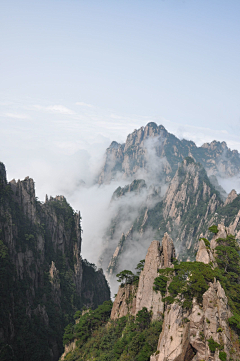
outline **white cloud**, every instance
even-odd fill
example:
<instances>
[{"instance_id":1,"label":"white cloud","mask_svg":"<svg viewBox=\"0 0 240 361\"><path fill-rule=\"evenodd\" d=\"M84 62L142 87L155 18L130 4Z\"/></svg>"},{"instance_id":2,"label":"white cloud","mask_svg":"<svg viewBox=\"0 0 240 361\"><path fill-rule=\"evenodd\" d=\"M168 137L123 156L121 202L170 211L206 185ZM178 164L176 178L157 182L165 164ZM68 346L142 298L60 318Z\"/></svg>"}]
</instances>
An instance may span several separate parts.
<instances>
[{"instance_id":1,"label":"white cloud","mask_svg":"<svg viewBox=\"0 0 240 361\"><path fill-rule=\"evenodd\" d=\"M88 104L83 102L76 102L76 105L84 106L87 107L92 108L95 107L91 104Z\"/></svg>"},{"instance_id":2,"label":"white cloud","mask_svg":"<svg viewBox=\"0 0 240 361\"><path fill-rule=\"evenodd\" d=\"M6 117L18 119L27 119L31 118L29 116L25 114L13 113L5 113L4 116Z\"/></svg>"},{"instance_id":3,"label":"white cloud","mask_svg":"<svg viewBox=\"0 0 240 361\"><path fill-rule=\"evenodd\" d=\"M67 114L71 115L75 114L75 112L68 108L64 106L60 105L53 105L55 106L50 106L46 108L50 110L50 111L62 114Z\"/></svg>"},{"instance_id":4,"label":"white cloud","mask_svg":"<svg viewBox=\"0 0 240 361\"><path fill-rule=\"evenodd\" d=\"M74 111L62 105L58 105L46 106L35 105L33 106L36 110L40 110L52 113L56 113L66 115L74 115L75 113Z\"/></svg>"}]
</instances>

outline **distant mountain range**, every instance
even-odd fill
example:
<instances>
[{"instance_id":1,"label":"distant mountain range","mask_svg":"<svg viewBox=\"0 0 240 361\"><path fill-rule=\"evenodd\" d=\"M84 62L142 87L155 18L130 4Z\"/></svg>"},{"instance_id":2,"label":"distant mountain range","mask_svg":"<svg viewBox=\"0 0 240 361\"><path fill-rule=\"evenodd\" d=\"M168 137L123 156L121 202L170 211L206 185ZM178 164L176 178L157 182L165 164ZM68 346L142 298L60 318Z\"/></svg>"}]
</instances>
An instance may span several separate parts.
<instances>
[{"instance_id":1,"label":"distant mountain range","mask_svg":"<svg viewBox=\"0 0 240 361\"><path fill-rule=\"evenodd\" d=\"M169 182L174 177L179 165L185 157L189 156L199 163L203 165L208 175L218 175L222 177L230 177L240 173L240 157L237 150L230 150L225 142L218 142L214 140L210 143L206 143L199 147L192 141L178 139L177 137L170 133L161 125L157 126L158 125L152 122L130 134L127 137L126 143L122 144L113 141L110 146L106 151L105 162L98 179L99 184L110 182L114 178L119 178L130 179L142 173L146 175L151 175L155 173L154 178Z\"/></svg>"}]
</instances>

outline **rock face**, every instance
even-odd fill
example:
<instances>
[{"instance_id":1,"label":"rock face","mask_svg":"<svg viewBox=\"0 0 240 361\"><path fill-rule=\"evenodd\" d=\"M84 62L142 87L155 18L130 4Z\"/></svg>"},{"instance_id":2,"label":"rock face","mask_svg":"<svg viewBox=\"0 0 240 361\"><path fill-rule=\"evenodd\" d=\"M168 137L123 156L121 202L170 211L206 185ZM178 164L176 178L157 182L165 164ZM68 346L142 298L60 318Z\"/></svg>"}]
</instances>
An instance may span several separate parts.
<instances>
[{"instance_id":1,"label":"rock face","mask_svg":"<svg viewBox=\"0 0 240 361\"><path fill-rule=\"evenodd\" d=\"M164 264L170 264L175 254L173 243L169 236L166 234L162 243L162 247L160 247L160 243L157 241L152 242L149 248L146 256L144 268L140 275L139 279L139 283L136 298L136 309L135 314L139 311L144 307L153 312L153 319L158 319L163 314L164 306L161 295L162 294L154 292L153 287L154 281L158 274L158 269L164 267Z\"/></svg>"},{"instance_id":2,"label":"rock face","mask_svg":"<svg viewBox=\"0 0 240 361\"><path fill-rule=\"evenodd\" d=\"M113 307L111 313L111 319L117 319L121 317L126 316L129 314L135 315L136 311L136 296L137 286L128 284L123 287L120 286L116 297L114 301Z\"/></svg>"},{"instance_id":3,"label":"rock face","mask_svg":"<svg viewBox=\"0 0 240 361\"><path fill-rule=\"evenodd\" d=\"M229 194L224 204L224 206L225 206L233 202L234 199L237 198L237 194L235 190L233 189Z\"/></svg>"},{"instance_id":4,"label":"rock face","mask_svg":"<svg viewBox=\"0 0 240 361\"><path fill-rule=\"evenodd\" d=\"M144 267L140 274L138 286L134 286L128 284L123 287L120 287L113 306L111 318L114 319L125 316L129 313L135 316L145 306L149 311L152 311L152 320L160 319L162 317L164 310L164 304L160 292L155 292L153 289L154 281L158 274L158 269L162 268L171 267L175 256L175 251L173 242L167 233L163 236L162 245L157 241L153 241L149 247L145 260Z\"/></svg>"},{"instance_id":5,"label":"rock face","mask_svg":"<svg viewBox=\"0 0 240 361\"><path fill-rule=\"evenodd\" d=\"M87 261L81 259L81 236L80 213L75 213L63 196L51 197L44 203L39 202L35 196L34 181L27 176L23 181L18 180L7 183L5 167L0 162L0 274L1 278L0 299L0 339L1 347L11 354L6 354L6 359L20 360L36 359L57 360L62 352L62 335L64 328L70 321L75 311L85 305L89 307L96 307L103 302L110 299L110 291L102 271L92 267Z\"/></svg>"},{"instance_id":6,"label":"rock face","mask_svg":"<svg viewBox=\"0 0 240 361\"><path fill-rule=\"evenodd\" d=\"M158 351L155 355L151 356L151 361L198 360L219 360L217 351L214 357L209 348L208 344L208 340L212 338L216 342L224 346L224 351L229 359L230 355L229 352L232 347L228 323L228 318L232 316L228 306L228 301L224 291L219 282L211 283L209 289L203 294L203 305L201 308L194 299L192 310L188 311L184 310L180 305L175 303L168 306L164 314L164 320L163 329L160 336L158 346Z\"/></svg>"},{"instance_id":7,"label":"rock face","mask_svg":"<svg viewBox=\"0 0 240 361\"><path fill-rule=\"evenodd\" d=\"M129 249L133 241L142 242L151 234L151 239L161 240L166 231L174 240L177 253L178 259L183 260L193 260L198 249L198 240L202 237L209 238L210 234L208 228L213 224L225 224L231 231L229 232L236 235L236 239L240 242L240 195L237 195L235 191L232 191L224 203L219 193L214 187L210 181L205 170L200 164L195 162L192 158L188 157L180 164L176 173L170 183L164 196L162 196L155 190L152 198L147 197L149 190L147 187L138 201L129 199L123 194L117 201L113 201L115 207L112 222L105 237L106 243L106 248L103 253L103 267L110 275L114 275L123 269L122 263L126 264L126 258L131 256ZM133 264L137 262L129 258L128 263ZM122 208L117 208L118 201ZM207 249L205 249L205 255L207 258ZM146 248L150 245L146 243Z\"/></svg>"},{"instance_id":8,"label":"rock face","mask_svg":"<svg viewBox=\"0 0 240 361\"><path fill-rule=\"evenodd\" d=\"M99 184L108 183L114 178L118 177L129 178L135 176L138 172L143 170L147 173L152 173L152 158L155 157L161 167L161 171L157 174L168 182L172 179L177 169L178 165L185 157L190 156L197 162L201 163L207 171L209 175L221 175L225 177L236 175L240 170L240 158L237 150L230 151L225 142L212 141L211 143L206 143L198 148L194 142L185 140L180 140L172 134L168 132L162 125L158 125L153 122L149 122L146 126L139 129L128 135L126 143L120 144L116 142L112 142L106 153L105 164L99 176Z\"/></svg>"},{"instance_id":9,"label":"rock face","mask_svg":"<svg viewBox=\"0 0 240 361\"><path fill-rule=\"evenodd\" d=\"M199 163L195 163L193 159L187 158L180 165L175 175L169 185L164 197L156 195L150 200L146 198L142 198L142 202L137 203L138 209L133 207L134 202L130 202L129 206L128 199L123 195L121 201L122 210L117 210L116 214L113 220L106 237L107 241L106 250L103 252L104 266L110 274L117 274L122 268L122 263L129 253L128 245L134 239L141 241L150 233L159 240L163 237L166 231L174 240L177 251L178 258L184 260L193 260L198 247L198 239L201 237L209 237L208 227L218 220L228 225L234 224L235 229L240 226L239 219L234 217L234 212L236 217L239 210L240 202L240 197L236 196L231 203L225 206L219 194L210 182L205 170ZM125 218L125 214L131 221L131 213L133 216L132 222L128 229L122 229L121 226L128 227L129 222ZM123 231L120 240L117 237L121 230ZM229 212L226 207L232 207ZM114 248L112 244L117 244ZM112 251L112 260L110 257ZM134 262L129 260L130 264Z\"/></svg>"},{"instance_id":10,"label":"rock face","mask_svg":"<svg viewBox=\"0 0 240 361\"><path fill-rule=\"evenodd\" d=\"M198 262L202 262L206 264L209 264L211 261L213 265L216 266L216 264L214 254L214 250L216 246L216 241L215 243L212 239L210 246L211 247L207 246L206 245L203 239L200 239L199 243L199 247L196 256L196 261Z\"/></svg>"},{"instance_id":11,"label":"rock face","mask_svg":"<svg viewBox=\"0 0 240 361\"><path fill-rule=\"evenodd\" d=\"M134 264L134 260L128 256L132 253L129 249L133 241L144 243L145 249L149 246L143 239L151 239L161 240L166 231L174 240L178 258L182 260L193 260L198 247L198 238L203 237L209 237L208 227L212 224L223 223L228 227L234 224L237 239L240 240L240 226L237 215L240 208L240 197L233 190L228 196L218 183L217 177L230 177L240 172L240 157L238 151L231 151L224 142L216 142L206 143L201 147L197 147L194 142L179 139L169 132L162 126L152 122L129 134L124 145L113 142L106 152L105 164L99 176L99 183L110 183L113 177L116 180L120 179L129 180L129 185L122 188L118 187L114 193L111 203L113 211L113 217L104 237L105 247L101 258L102 266L111 276L121 271L126 263ZM131 202L130 192L136 186L135 199ZM150 188L154 189L151 197L149 194Z\"/></svg>"},{"instance_id":12,"label":"rock face","mask_svg":"<svg viewBox=\"0 0 240 361\"><path fill-rule=\"evenodd\" d=\"M182 302L165 303L159 291L153 291L154 278L158 276L158 269L169 267L173 267L172 262L175 257L175 250L171 239L168 234L164 234L161 247L158 241L153 241L149 247L145 261L144 268L140 274L138 286L134 286L129 284L119 288L117 296L114 302L111 318L114 319L130 314L134 316L144 307L151 311L153 320L163 319L163 326L159 338L157 350L150 358L151 361L192 361L211 360L218 361L223 358L235 360L233 353L234 348L228 320L232 315L228 303L228 299L222 286L219 281L209 282L209 288L202 294L202 304L198 303L196 298L192 297L192 308L183 308ZM217 238L226 238L230 233L230 229L220 224L218 226L218 233L212 238L211 243L200 241L196 262L211 263L214 268L215 260L214 256ZM210 347L211 342L217 343L217 349L213 352ZM221 359L219 353L221 349Z\"/></svg>"}]
</instances>

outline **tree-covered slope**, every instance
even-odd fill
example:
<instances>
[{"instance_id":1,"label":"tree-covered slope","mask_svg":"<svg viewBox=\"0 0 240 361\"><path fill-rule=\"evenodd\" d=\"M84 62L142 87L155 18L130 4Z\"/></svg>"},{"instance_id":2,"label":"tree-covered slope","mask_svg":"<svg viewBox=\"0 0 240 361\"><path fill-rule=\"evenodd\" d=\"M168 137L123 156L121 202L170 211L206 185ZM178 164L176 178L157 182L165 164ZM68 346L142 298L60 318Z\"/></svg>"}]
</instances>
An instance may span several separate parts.
<instances>
[{"instance_id":1,"label":"tree-covered slope","mask_svg":"<svg viewBox=\"0 0 240 361\"><path fill-rule=\"evenodd\" d=\"M27 177L24 181L13 181L7 184L5 168L1 162L0 167L0 307L0 360L28 361L37 360L57 360L62 351L62 338L64 327L69 323L77 309L84 305L94 308L110 298L109 288L102 272L98 270L86 261L82 261L80 254L81 248L81 236L80 213L75 213L63 196L47 199L43 204L36 199L33 180Z\"/></svg>"}]
</instances>

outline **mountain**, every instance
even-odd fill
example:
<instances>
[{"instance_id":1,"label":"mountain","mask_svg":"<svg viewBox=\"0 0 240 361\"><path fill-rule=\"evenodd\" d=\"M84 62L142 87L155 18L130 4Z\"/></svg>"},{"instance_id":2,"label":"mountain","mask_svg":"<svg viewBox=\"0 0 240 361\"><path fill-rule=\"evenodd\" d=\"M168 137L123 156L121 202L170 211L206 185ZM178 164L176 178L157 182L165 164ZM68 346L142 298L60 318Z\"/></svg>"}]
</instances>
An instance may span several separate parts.
<instances>
[{"instance_id":1,"label":"mountain","mask_svg":"<svg viewBox=\"0 0 240 361\"><path fill-rule=\"evenodd\" d=\"M237 150L230 150L225 142L212 141L211 143L206 143L199 147L192 141L178 139L177 137L167 131L162 125L158 126L155 122L150 122L144 127L142 127L127 136L126 143L122 144L113 141L108 149L106 150L105 161L104 165L99 175L98 180L99 184L108 183L113 179L124 179L133 180L133 178L146 178L141 175L149 176L154 180L168 182L172 179L176 172L179 164L188 156L192 157L195 161L201 163L209 175L217 175L223 177L229 177L240 173L240 157Z\"/></svg>"},{"instance_id":2,"label":"mountain","mask_svg":"<svg viewBox=\"0 0 240 361\"><path fill-rule=\"evenodd\" d=\"M113 179L120 182L129 181L129 184L123 187L119 186L113 194L110 206L112 211L112 216L103 238L104 249L99 264L107 271L111 278L123 268L129 267L133 269L139 257L143 257L144 253L153 239L161 240L166 231L174 240L178 259L186 260L193 259L197 249L197 239L201 236L209 237L208 227L215 222L223 222L228 226L232 226L237 232L236 238L240 241L239 208L239 198L235 191L230 197L221 186L218 181L224 178L230 179L240 172L240 154L235 150L230 150L224 142L213 141L197 147L193 141L180 140L161 126L152 122L129 134L124 145L113 141L106 151L105 163L97 181L101 184L108 183Z\"/></svg>"},{"instance_id":3,"label":"mountain","mask_svg":"<svg viewBox=\"0 0 240 361\"><path fill-rule=\"evenodd\" d=\"M70 360L81 361L86 360L127 361L198 361L202 360L229 361L238 360L240 355L239 327L240 311L240 294L239 290L240 264L239 247L229 228L221 224L210 228L215 233L210 243L207 239L200 240L196 261L190 262L180 262L176 260L173 242L167 233L163 237L162 242L154 241L149 246L145 260L141 260L137 267L137 275L126 269L118 274L120 285L113 305L106 303L98 308L95 312L89 311L78 315L75 325L70 325L66 330L64 337L66 341L65 352L60 360Z\"/></svg>"},{"instance_id":4,"label":"mountain","mask_svg":"<svg viewBox=\"0 0 240 361\"><path fill-rule=\"evenodd\" d=\"M82 229L80 223L81 218L79 213L74 212L63 196L46 198L45 203L39 202L35 196L34 181L28 177L23 180L7 182L5 166L0 162L0 309L0 360L20 360L45 360L57 361L62 351L62 337L65 326L69 323L76 311L84 306L95 308L110 298L110 291L102 270L97 270L96 266L81 258Z\"/></svg>"},{"instance_id":5,"label":"mountain","mask_svg":"<svg viewBox=\"0 0 240 361\"><path fill-rule=\"evenodd\" d=\"M197 249L197 241L201 236L210 237L208 227L213 223L224 223L236 233L236 237L240 241L240 215L239 211L240 203L240 196L233 190L224 202L219 192L211 183L204 168L200 163L196 163L191 157L186 157L181 163L170 183L164 196L152 186L143 188L141 193L131 191L132 185L126 186L122 189L117 189L118 198L114 197L115 206L112 220L105 237L105 247L101 261L103 266L111 276L130 265L131 270L135 265L135 260L140 248L145 251L153 239L161 240L166 231L174 240L178 259L185 260L193 260ZM124 189L129 189L129 193L125 193Z\"/></svg>"}]
</instances>

